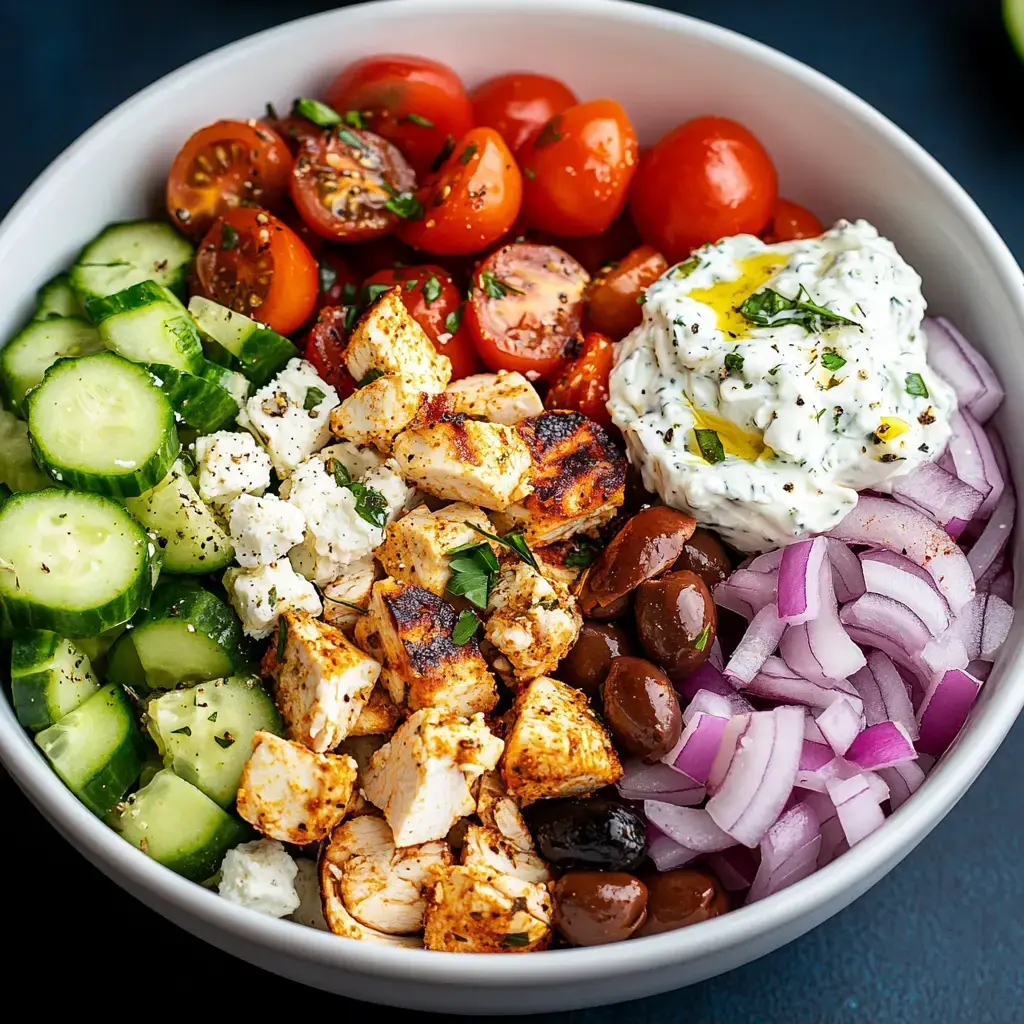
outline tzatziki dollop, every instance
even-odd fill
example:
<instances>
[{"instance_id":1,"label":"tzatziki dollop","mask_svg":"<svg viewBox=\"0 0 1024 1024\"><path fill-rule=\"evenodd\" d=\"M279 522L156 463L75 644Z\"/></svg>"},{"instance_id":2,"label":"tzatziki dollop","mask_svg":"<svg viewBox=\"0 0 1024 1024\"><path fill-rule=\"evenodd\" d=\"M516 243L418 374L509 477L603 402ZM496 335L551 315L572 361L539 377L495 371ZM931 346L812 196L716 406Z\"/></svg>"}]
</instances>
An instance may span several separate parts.
<instances>
[{"instance_id":1,"label":"tzatziki dollop","mask_svg":"<svg viewBox=\"0 0 1024 1024\"><path fill-rule=\"evenodd\" d=\"M773 548L832 528L855 506L860 489L889 493L894 479L939 456L947 444L956 400L952 389L928 367L921 279L870 223L841 221L818 238L768 245L752 235L738 235L702 247L647 288L642 323L621 344L610 380L609 410L647 487L744 552Z\"/></svg>"}]
</instances>

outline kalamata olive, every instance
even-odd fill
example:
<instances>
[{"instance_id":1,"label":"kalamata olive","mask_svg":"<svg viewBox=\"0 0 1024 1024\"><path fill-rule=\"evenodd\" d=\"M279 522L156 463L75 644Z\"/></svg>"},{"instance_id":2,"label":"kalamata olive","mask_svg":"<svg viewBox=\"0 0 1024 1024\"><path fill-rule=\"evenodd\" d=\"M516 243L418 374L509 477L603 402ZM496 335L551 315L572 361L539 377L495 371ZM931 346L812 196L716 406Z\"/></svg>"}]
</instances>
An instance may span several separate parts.
<instances>
[{"instance_id":1,"label":"kalamata olive","mask_svg":"<svg viewBox=\"0 0 1024 1024\"><path fill-rule=\"evenodd\" d=\"M559 678L591 696L595 695L599 686L607 675L613 658L634 654L634 645L626 631L614 623L584 621L576 643L563 660L558 671Z\"/></svg>"},{"instance_id":2,"label":"kalamata olive","mask_svg":"<svg viewBox=\"0 0 1024 1024\"><path fill-rule=\"evenodd\" d=\"M528 808L527 816L538 850L545 859L559 869L566 870L577 868L627 872L636 868L646 857L646 823L640 814L616 801L592 798L579 800L544 800Z\"/></svg>"},{"instance_id":3,"label":"kalamata olive","mask_svg":"<svg viewBox=\"0 0 1024 1024\"><path fill-rule=\"evenodd\" d=\"M716 634L717 620L716 609L709 591L703 580L692 572L685 570L669 573L657 579L643 583L637 590L634 601L635 617L641 646L650 659L657 662L672 679L685 678L707 660Z\"/></svg>"},{"instance_id":4,"label":"kalamata olive","mask_svg":"<svg viewBox=\"0 0 1024 1024\"><path fill-rule=\"evenodd\" d=\"M580 594L580 603L585 615L594 616L594 611L631 592L642 583L662 573L676 562L695 528L694 518L664 505L645 509L632 517L612 539L593 564Z\"/></svg>"},{"instance_id":5,"label":"kalamata olive","mask_svg":"<svg viewBox=\"0 0 1024 1024\"><path fill-rule=\"evenodd\" d=\"M698 527L684 546L680 556L673 567L674 570L688 570L701 577L709 589L726 579L731 574L732 568L730 560L724 546L714 534Z\"/></svg>"},{"instance_id":6,"label":"kalamata olive","mask_svg":"<svg viewBox=\"0 0 1024 1024\"><path fill-rule=\"evenodd\" d=\"M698 923L720 915L729 910L728 897L717 879L709 873L691 868L683 868L665 872L653 872L645 877L648 893L646 922L636 931L638 936L652 935Z\"/></svg>"},{"instance_id":7,"label":"kalamata olive","mask_svg":"<svg viewBox=\"0 0 1024 1024\"><path fill-rule=\"evenodd\" d=\"M628 939L646 920L647 889L643 882L630 874L590 871L567 872L555 884L553 891L553 923L563 937L575 946L595 946Z\"/></svg>"},{"instance_id":8,"label":"kalamata olive","mask_svg":"<svg viewBox=\"0 0 1024 1024\"><path fill-rule=\"evenodd\" d=\"M590 618L601 621L610 621L624 618L632 609L632 594L628 593L612 600L609 604L602 606L593 606L589 612Z\"/></svg>"},{"instance_id":9,"label":"kalamata olive","mask_svg":"<svg viewBox=\"0 0 1024 1024\"><path fill-rule=\"evenodd\" d=\"M603 712L605 720L617 745L627 753L651 763L660 759L674 747L682 731L682 716L677 696L671 682L665 673L655 665L642 658L624 656L613 659L603 687Z\"/></svg>"}]
</instances>

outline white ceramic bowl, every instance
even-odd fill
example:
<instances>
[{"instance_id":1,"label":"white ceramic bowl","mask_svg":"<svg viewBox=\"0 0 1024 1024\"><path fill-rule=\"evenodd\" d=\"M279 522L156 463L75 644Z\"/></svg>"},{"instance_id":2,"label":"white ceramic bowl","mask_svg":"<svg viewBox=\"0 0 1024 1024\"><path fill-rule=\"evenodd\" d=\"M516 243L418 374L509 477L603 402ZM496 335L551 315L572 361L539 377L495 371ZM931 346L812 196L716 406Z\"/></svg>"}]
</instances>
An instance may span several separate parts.
<instances>
[{"instance_id":1,"label":"white ceramic bowl","mask_svg":"<svg viewBox=\"0 0 1024 1024\"><path fill-rule=\"evenodd\" d=\"M268 31L204 57L155 84L111 113L58 158L0 225L0 337L9 337L28 314L35 289L108 222L157 211L170 158L192 130L221 117L258 115L267 99L286 106L294 96L316 94L337 69L356 57L381 51L420 53L451 63L470 85L495 72L520 69L551 73L566 80L582 97L612 96L624 103L645 141L652 141L681 120L705 112L731 116L747 124L766 144L779 168L783 191L828 218L865 216L891 237L922 275L933 310L948 315L987 352L1005 382L1024 380L1024 294L1020 269L979 209L939 165L888 120L825 77L757 43L707 24L657 10L608 0L396 0L327 13ZM321 988L380 1003L433 1010L510 1013L573 1008L640 997L693 983L758 958L816 926L857 898L913 849L948 812L989 760L1024 703L1020 618L962 736L918 793L873 835L814 876L771 898L696 927L613 946L522 956L470 956L390 949L352 942L244 910L152 863L101 824L65 789L0 700L0 754L14 778L57 829L107 875L169 919L196 935L271 971ZM1017 480L1024 480L1024 405L1011 399L998 417Z\"/></svg>"}]
</instances>

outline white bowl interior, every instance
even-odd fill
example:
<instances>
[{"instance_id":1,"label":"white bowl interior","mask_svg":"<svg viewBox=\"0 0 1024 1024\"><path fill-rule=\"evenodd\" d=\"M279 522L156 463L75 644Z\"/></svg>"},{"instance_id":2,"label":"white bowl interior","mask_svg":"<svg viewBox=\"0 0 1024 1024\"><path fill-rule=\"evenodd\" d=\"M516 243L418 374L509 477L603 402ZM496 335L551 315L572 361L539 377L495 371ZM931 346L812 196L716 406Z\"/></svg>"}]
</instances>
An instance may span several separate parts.
<instances>
[{"instance_id":1,"label":"white bowl interior","mask_svg":"<svg viewBox=\"0 0 1024 1024\"><path fill-rule=\"evenodd\" d=\"M566 80L583 98L609 95L623 102L646 143L693 114L716 113L738 118L762 138L778 165L783 191L828 219L865 217L890 236L923 278L932 311L948 315L985 350L1008 385L1024 378L1024 305L1020 272L987 221L938 165L877 113L819 75L765 48L710 26L651 9L599 0L407 0L336 11L265 33L198 61L131 100L61 156L0 226L0 337L9 337L29 313L34 290L107 223L158 211L164 176L176 149L195 128L222 117L257 116L268 99L286 107L295 96L316 94L336 70L355 57L381 51L423 53L452 64L470 85L496 72L521 69L551 73ZM526 957L460 957L369 948L242 912L148 862L85 812L47 769L6 704L0 701L0 751L16 778L57 827L108 873L177 922L280 973L351 994L420 1008L511 1011L561 1008L629 998L693 982L764 954L825 919L865 890L927 834L985 765L1024 702L1020 647L1024 618L1019 618L996 671L983 689L967 730L918 795L873 836L818 875L782 895L694 929L619 946ZM1011 399L998 417L1016 477L1024 480L1024 407ZM383 989L376 975L394 977L394 985Z\"/></svg>"}]
</instances>

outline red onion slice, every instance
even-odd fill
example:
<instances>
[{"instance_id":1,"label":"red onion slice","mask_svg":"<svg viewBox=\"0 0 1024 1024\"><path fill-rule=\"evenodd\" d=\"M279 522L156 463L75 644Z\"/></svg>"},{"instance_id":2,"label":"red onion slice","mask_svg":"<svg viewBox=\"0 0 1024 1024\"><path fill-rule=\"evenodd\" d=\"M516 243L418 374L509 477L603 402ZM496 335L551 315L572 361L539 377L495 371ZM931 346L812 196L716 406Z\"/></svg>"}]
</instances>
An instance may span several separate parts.
<instances>
[{"instance_id":1,"label":"red onion slice","mask_svg":"<svg viewBox=\"0 0 1024 1024\"><path fill-rule=\"evenodd\" d=\"M953 537L958 537L977 514L985 499L985 493L935 463L924 463L911 472L893 480L893 495L898 502L914 508L933 519Z\"/></svg>"},{"instance_id":2,"label":"red onion slice","mask_svg":"<svg viewBox=\"0 0 1024 1024\"><path fill-rule=\"evenodd\" d=\"M689 720L682 732L679 740L675 746L662 760L698 783L705 784L718 751L729 719L698 710Z\"/></svg>"},{"instance_id":3,"label":"red onion slice","mask_svg":"<svg viewBox=\"0 0 1024 1024\"><path fill-rule=\"evenodd\" d=\"M703 802L706 795L705 787L681 772L662 762L648 764L638 761L626 761L623 776L616 785L620 796L629 800L646 800L651 799L683 806L695 806Z\"/></svg>"},{"instance_id":4,"label":"red onion slice","mask_svg":"<svg viewBox=\"0 0 1024 1024\"><path fill-rule=\"evenodd\" d=\"M814 771L798 770L796 778L796 786L809 792L822 794L826 792L828 781L849 779L855 775L863 775L868 781L876 800L880 805L888 796L888 787L880 775L864 769L843 757L835 756L831 761Z\"/></svg>"},{"instance_id":5,"label":"red onion slice","mask_svg":"<svg viewBox=\"0 0 1024 1024\"><path fill-rule=\"evenodd\" d=\"M890 721L897 723L903 727L911 738L916 740L918 733L917 724L907 687L892 660L879 650L868 654L866 667L850 679L862 699L866 724L871 726Z\"/></svg>"},{"instance_id":6,"label":"red onion slice","mask_svg":"<svg viewBox=\"0 0 1024 1024\"><path fill-rule=\"evenodd\" d=\"M1008 636L1014 619L1014 610L1012 606L994 593L989 593L986 600L980 643L979 660L992 662Z\"/></svg>"},{"instance_id":7,"label":"red onion slice","mask_svg":"<svg viewBox=\"0 0 1024 1024\"><path fill-rule=\"evenodd\" d=\"M859 712L862 702L855 688L844 679L830 679L819 682L809 680L799 675L782 659L770 656L752 681L741 688L745 693L784 703L798 704L817 709L825 709L842 697L850 700Z\"/></svg>"},{"instance_id":8,"label":"red onion slice","mask_svg":"<svg viewBox=\"0 0 1024 1024\"><path fill-rule=\"evenodd\" d=\"M728 892L738 892L750 888L759 867L759 851L736 845L727 850L711 854L708 859L709 866Z\"/></svg>"},{"instance_id":9,"label":"red onion slice","mask_svg":"<svg viewBox=\"0 0 1024 1024\"><path fill-rule=\"evenodd\" d=\"M927 582L913 572L887 559L868 557L873 553L867 552L861 558L866 588L869 593L879 594L892 599L907 607L924 623L932 637L938 637L950 624L948 606L928 577ZM923 572L906 559L899 560L917 572Z\"/></svg>"},{"instance_id":10,"label":"red onion slice","mask_svg":"<svg viewBox=\"0 0 1024 1024\"><path fill-rule=\"evenodd\" d=\"M884 821L884 816L867 779L862 775L855 775L848 779L842 780L830 780L827 784L827 792L836 808L837 814L847 840L851 847L875 831Z\"/></svg>"},{"instance_id":11,"label":"red onion slice","mask_svg":"<svg viewBox=\"0 0 1024 1024\"><path fill-rule=\"evenodd\" d=\"M959 637L950 633L946 633L942 636L929 641L921 651L919 656L920 660L930 674L941 673L953 669L965 669L970 660L966 647Z\"/></svg>"},{"instance_id":12,"label":"red onion slice","mask_svg":"<svg viewBox=\"0 0 1024 1024\"><path fill-rule=\"evenodd\" d=\"M874 771L917 759L917 753L906 729L897 723L891 722L882 722L868 727L858 734L846 752L846 758L864 769Z\"/></svg>"},{"instance_id":13,"label":"red onion slice","mask_svg":"<svg viewBox=\"0 0 1024 1024\"><path fill-rule=\"evenodd\" d=\"M832 575L834 591L838 602L842 604L856 599L866 591L866 585L860 559L845 543L829 538L828 543L828 552L832 567Z\"/></svg>"},{"instance_id":14,"label":"red onion slice","mask_svg":"<svg viewBox=\"0 0 1024 1024\"><path fill-rule=\"evenodd\" d=\"M822 595L820 586L822 565L827 555L828 543L825 537L819 537L791 544L784 548L778 572L778 594L777 603L779 619L787 624L796 625L807 622L817 617L821 609Z\"/></svg>"},{"instance_id":15,"label":"red onion slice","mask_svg":"<svg viewBox=\"0 0 1024 1024\"><path fill-rule=\"evenodd\" d=\"M1014 524L1016 512L1016 501L1013 486L1007 486L1004 490L981 534L972 547L966 558L969 568L976 579L981 578L987 570L1001 553L1009 540Z\"/></svg>"},{"instance_id":16,"label":"red onion slice","mask_svg":"<svg viewBox=\"0 0 1024 1024\"><path fill-rule=\"evenodd\" d=\"M768 604L757 613L734 651L725 668L724 674L727 679L737 680L737 685L751 682L766 660L776 649L786 627L781 621L773 604Z\"/></svg>"},{"instance_id":17,"label":"red onion slice","mask_svg":"<svg viewBox=\"0 0 1024 1024\"><path fill-rule=\"evenodd\" d=\"M983 495L983 501L977 512L977 518L984 519L988 517L1003 492L1005 482L992 442L982 425L964 408L953 413L950 420L952 432L948 448L939 462L947 469L951 468L958 478Z\"/></svg>"},{"instance_id":18,"label":"red onion slice","mask_svg":"<svg viewBox=\"0 0 1024 1024\"><path fill-rule=\"evenodd\" d=\"M777 577L773 574L754 572L748 569L740 568L734 571L728 579L714 588L714 598L716 603L749 619L766 606L775 602L777 589Z\"/></svg>"},{"instance_id":19,"label":"red onion slice","mask_svg":"<svg viewBox=\"0 0 1024 1024\"><path fill-rule=\"evenodd\" d=\"M659 872L663 872L682 867L699 857L700 853L680 845L659 830L649 828L647 854Z\"/></svg>"},{"instance_id":20,"label":"red onion slice","mask_svg":"<svg viewBox=\"0 0 1024 1024\"><path fill-rule=\"evenodd\" d=\"M981 681L962 670L952 670L936 678L927 689L918 712L920 734L917 744L919 751L938 757L948 748L962 728L981 686Z\"/></svg>"},{"instance_id":21,"label":"red onion slice","mask_svg":"<svg viewBox=\"0 0 1024 1024\"><path fill-rule=\"evenodd\" d=\"M919 653L931 638L931 634L923 622L910 608L891 598L875 593L867 593L856 601L843 607L838 618L845 625L867 631L900 646L902 650L911 655Z\"/></svg>"},{"instance_id":22,"label":"red onion slice","mask_svg":"<svg viewBox=\"0 0 1024 1024\"><path fill-rule=\"evenodd\" d=\"M709 663L705 663L693 673L683 682L674 684L675 689L683 699L691 702L702 689L722 696L727 700L732 715L746 714L753 710L752 705L740 695L722 673Z\"/></svg>"},{"instance_id":23,"label":"red onion slice","mask_svg":"<svg viewBox=\"0 0 1024 1024\"><path fill-rule=\"evenodd\" d=\"M680 806L648 799L644 804L644 812L648 821L675 842L699 853L709 853L723 850L736 845L736 840L718 827L706 810Z\"/></svg>"},{"instance_id":24,"label":"red onion slice","mask_svg":"<svg viewBox=\"0 0 1024 1024\"><path fill-rule=\"evenodd\" d=\"M911 761L906 761L887 768L880 769L879 774L888 784L890 791L890 804L893 811L897 810L919 788L925 779L925 773L918 763Z\"/></svg>"},{"instance_id":25,"label":"red onion slice","mask_svg":"<svg viewBox=\"0 0 1024 1024\"><path fill-rule=\"evenodd\" d=\"M863 725L862 714L845 698L840 698L816 716L815 720L822 734L837 755L844 755L856 738Z\"/></svg>"},{"instance_id":26,"label":"red onion slice","mask_svg":"<svg viewBox=\"0 0 1024 1024\"><path fill-rule=\"evenodd\" d=\"M727 720L734 714L728 696L709 690L700 690L695 693L688 706L683 710L682 717L684 725L688 724L697 713L704 713L719 717Z\"/></svg>"},{"instance_id":27,"label":"red onion slice","mask_svg":"<svg viewBox=\"0 0 1024 1024\"><path fill-rule=\"evenodd\" d=\"M760 843L761 859L758 871L747 897L747 903L755 902L784 888L810 875L816 868L822 839L818 820L813 810L805 803L798 803L784 814L768 831Z\"/></svg>"},{"instance_id":28,"label":"red onion slice","mask_svg":"<svg viewBox=\"0 0 1024 1024\"><path fill-rule=\"evenodd\" d=\"M953 387L960 405L967 408L975 418L982 422L988 421L1004 399L1004 391L990 364L947 318L925 318L922 326L928 343L928 364Z\"/></svg>"},{"instance_id":29,"label":"red onion slice","mask_svg":"<svg viewBox=\"0 0 1024 1024\"><path fill-rule=\"evenodd\" d=\"M889 657L899 668L913 688L924 690L930 678L930 674L919 658L909 655L900 642L875 633L870 630L847 624L846 630L851 639L863 648L869 650L873 648Z\"/></svg>"},{"instance_id":30,"label":"red onion slice","mask_svg":"<svg viewBox=\"0 0 1024 1024\"><path fill-rule=\"evenodd\" d=\"M801 772L818 772L833 760L836 756L832 747L827 743L823 743L813 740L809 740L805 737L798 766L798 780Z\"/></svg>"}]
</instances>

